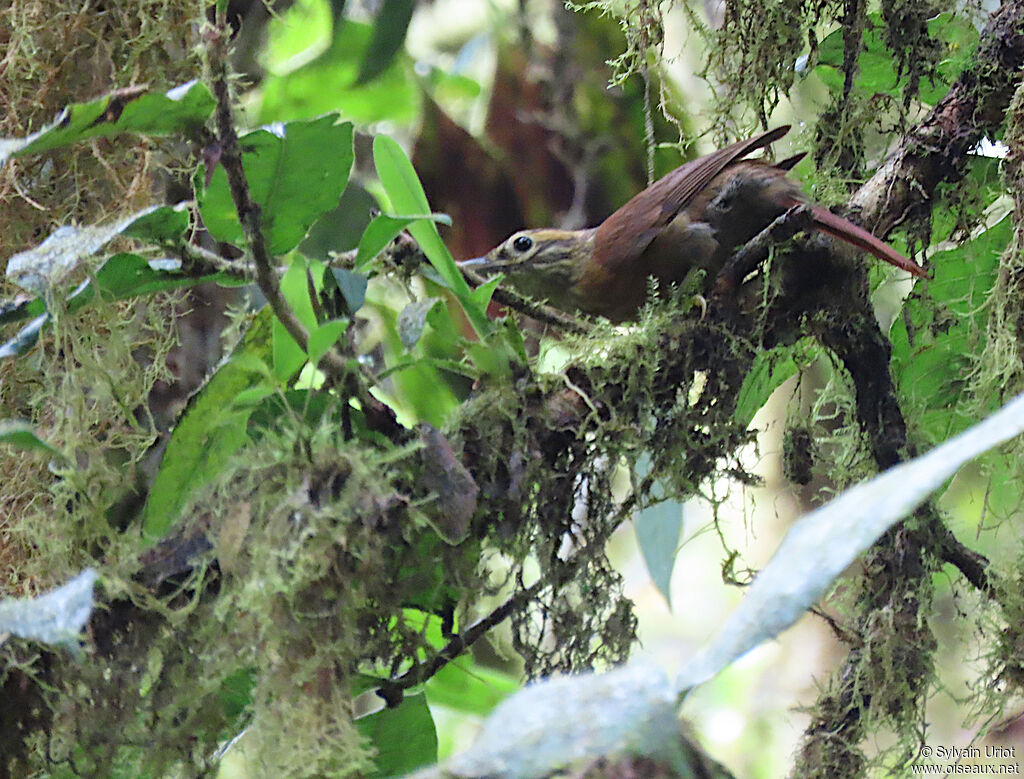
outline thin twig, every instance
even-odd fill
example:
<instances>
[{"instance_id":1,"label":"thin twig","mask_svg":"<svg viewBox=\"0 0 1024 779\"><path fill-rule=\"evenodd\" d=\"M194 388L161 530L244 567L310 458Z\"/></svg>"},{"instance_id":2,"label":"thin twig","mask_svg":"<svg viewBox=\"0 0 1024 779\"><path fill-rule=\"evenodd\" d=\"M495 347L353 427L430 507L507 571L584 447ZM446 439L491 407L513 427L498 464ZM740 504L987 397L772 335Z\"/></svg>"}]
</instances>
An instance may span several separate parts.
<instances>
[{"instance_id":1,"label":"thin twig","mask_svg":"<svg viewBox=\"0 0 1024 779\"><path fill-rule=\"evenodd\" d=\"M228 76L227 55L228 31L222 10L218 8L216 26L209 32L207 50L213 90L217 103L215 115L219 143L221 147L220 162L225 171L235 206L255 267L257 284L277 318L303 351L307 349L308 333L283 296L262 229L260 207L252 201L242 162L239 140L234 127ZM320 361L319 367L336 381L342 380L347 372L346 361L332 348Z\"/></svg>"},{"instance_id":2,"label":"thin twig","mask_svg":"<svg viewBox=\"0 0 1024 779\"><path fill-rule=\"evenodd\" d=\"M771 247L788 240L798 233L809 229L813 223L813 213L807 205L798 205L789 209L734 253L717 275L714 291L716 297L736 289L742 281L763 259L766 251Z\"/></svg>"},{"instance_id":3,"label":"thin twig","mask_svg":"<svg viewBox=\"0 0 1024 779\"><path fill-rule=\"evenodd\" d=\"M590 328L587 324L576 318L561 312L549 306L537 303L506 288L498 287L493 294L493 300L501 304L543 323L554 326L566 331L581 334L588 332ZM475 271L463 266L459 268L467 280L473 287L479 287L487 281Z\"/></svg>"},{"instance_id":4,"label":"thin twig","mask_svg":"<svg viewBox=\"0 0 1024 779\"><path fill-rule=\"evenodd\" d=\"M427 681L449 663L463 653L485 634L528 603L547 582L543 579L512 596L490 613L473 624L462 633L455 636L432 658L416 664L399 676L383 683L376 693L392 708L402 701L403 691Z\"/></svg>"},{"instance_id":5,"label":"thin twig","mask_svg":"<svg viewBox=\"0 0 1024 779\"><path fill-rule=\"evenodd\" d=\"M175 253L182 261L185 269L196 275L204 275L208 272L224 273L237 278L250 281L256 281L256 269L254 263L248 262L243 259L235 260L229 259L209 250L185 241L163 247Z\"/></svg>"}]
</instances>

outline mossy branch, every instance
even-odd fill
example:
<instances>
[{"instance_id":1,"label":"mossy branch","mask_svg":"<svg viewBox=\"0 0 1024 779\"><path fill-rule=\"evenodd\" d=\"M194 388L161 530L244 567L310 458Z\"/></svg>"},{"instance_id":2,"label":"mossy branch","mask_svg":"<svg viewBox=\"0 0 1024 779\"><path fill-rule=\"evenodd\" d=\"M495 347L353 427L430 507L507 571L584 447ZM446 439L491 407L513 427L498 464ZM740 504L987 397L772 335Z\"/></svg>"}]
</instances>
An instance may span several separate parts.
<instances>
[{"instance_id":1,"label":"mossy branch","mask_svg":"<svg viewBox=\"0 0 1024 779\"><path fill-rule=\"evenodd\" d=\"M928 503L915 512L915 521L894 528L877 544L865 562L866 574L856 629L866 643L850 652L833 688L819 698L794 770L802 776L860 776L865 761L857 746L864 736L867 720L877 717L911 721L929 682L933 639L921 619L921 610L930 596L928 577L937 559L955 565L969 582L989 596L998 591L984 558L961 544L943 524L934 506ZM938 184L962 179L968 152L1002 123L1024 62L1024 2L1006 2L990 17L973 64L962 73L947 95L923 121L911 130L869 181L850 199L851 210L878 235L884 236L911 214L929 209ZM852 375L857 399L857 415L879 467L885 468L913 453L889 371L889 346L865 308L857 326L823 316L820 335ZM900 669L901 681L878 676L878 669L888 665Z\"/></svg>"},{"instance_id":2,"label":"mossy branch","mask_svg":"<svg viewBox=\"0 0 1024 779\"><path fill-rule=\"evenodd\" d=\"M933 194L940 183L954 183L963 177L968 154L985 137L995 137L1019 81L1024 55L1024 2L1009 0L992 13L982 34L976 54L945 96L924 119L909 131L868 181L854 194L849 203L850 208L871 231L883 238L912 214L930 208Z\"/></svg>"}]
</instances>

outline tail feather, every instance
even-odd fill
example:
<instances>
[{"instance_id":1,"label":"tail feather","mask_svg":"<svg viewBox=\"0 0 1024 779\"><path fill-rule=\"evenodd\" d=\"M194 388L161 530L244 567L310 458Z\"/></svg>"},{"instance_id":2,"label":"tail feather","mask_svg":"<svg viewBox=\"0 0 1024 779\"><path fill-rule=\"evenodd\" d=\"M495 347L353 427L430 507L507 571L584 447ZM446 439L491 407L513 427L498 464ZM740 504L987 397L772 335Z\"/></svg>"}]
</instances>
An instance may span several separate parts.
<instances>
[{"instance_id":1,"label":"tail feather","mask_svg":"<svg viewBox=\"0 0 1024 779\"><path fill-rule=\"evenodd\" d=\"M907 271L918 278L928 278L926 271L918 265L867 231L844 218L840 217L821 207L812 205L813 220L816 228L873 255L879 259Z\"/></svg>"}]
</instances>

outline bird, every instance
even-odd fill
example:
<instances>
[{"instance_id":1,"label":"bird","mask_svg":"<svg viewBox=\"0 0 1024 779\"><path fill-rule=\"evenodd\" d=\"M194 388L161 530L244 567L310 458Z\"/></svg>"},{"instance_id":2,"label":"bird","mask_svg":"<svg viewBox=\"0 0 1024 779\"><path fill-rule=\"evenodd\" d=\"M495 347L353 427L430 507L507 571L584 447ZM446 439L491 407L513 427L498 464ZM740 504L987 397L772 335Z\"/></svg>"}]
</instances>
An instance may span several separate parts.
<instances>
[{"instance_id":1,"label":"bird","mask_svg":"<svg viewBox=\"0 0 1024 779\"><path fill-rule=\"evenodd\" d=\"M502 272L515 290L567 312L604 317L618 324L636 318L650 291L649 276L657 280L660 288L683 282L692 270L703 269L712 279L733 253L794 205L807 205L811 211L811 226L920 278L928 278L925 270L858 225L808 201L798 185L785 175L804 155L800 154L776 164L744 158L784 136L792 127L784 125L737 142L679 166L629 200L596 227L578 230L546 228L519 230L483 256L461 261L460 265L479 273Z\"/></svg>"}]
</instances>

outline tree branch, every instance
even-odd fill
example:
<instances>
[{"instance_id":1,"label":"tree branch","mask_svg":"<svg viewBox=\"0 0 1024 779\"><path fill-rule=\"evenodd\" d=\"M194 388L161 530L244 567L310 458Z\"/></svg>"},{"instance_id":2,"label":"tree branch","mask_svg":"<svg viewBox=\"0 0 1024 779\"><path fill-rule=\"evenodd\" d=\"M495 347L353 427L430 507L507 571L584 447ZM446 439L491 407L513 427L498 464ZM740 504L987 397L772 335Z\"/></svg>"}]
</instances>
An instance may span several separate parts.
<instances>
[{"instance_id":1,"label":"tree branch","mask_svg":"<svg viewBox=\"0 0 1024 779\"><path fill-rule=\"evenodd\" d=\"M930 206L936 188L942 182L955 182L963 177L967 155L986 136L993 137L1001 124L1019 79L1024 56L1024 8L1019 0L1008 0L990 16L970 65L959 77L950 90L925 119L908 133L871 178L854 194L849 203L851 211L878 236L885 237L913 211Z\"/></svg>"},{"instance_id":2,"label":"tree branch","mask_svg":"<svg viewBox=\"0 0 1024 779\"><path fill-rule=\"evenodd\" d=\"M261 225L261 210L251 197L243 165L238 136L234 126L228 75L227 50L229 35L222 7L217 8L217 23L207 35L207 53L213 91L217 104L215 115L218 139L221 149L220 163L224 168L236 210L245 235L247 246L255 265L256 279L260 289L277 318L303 351L307 349L309 334L283 296ZM342 381L347 372L346 361L332 348L321 360L319 367L336 381Z\"/></svg>"},{"instance_id":3,"label":"tree branch","mask_svg":"<svg viewBox=\"0 0 1024 779\"><path fill-rule=\"evenodd\" d=\"M521 295L506 287L497 287L492 297L494 301L545 324L551 325L567 332L578 333L588 332L589 328L584 322L546 305L535 302ZM487 282L485 278L468 267L460 266L460 269L467 280L473 287L478 287Z\"/></svg>"}]
</instances>

